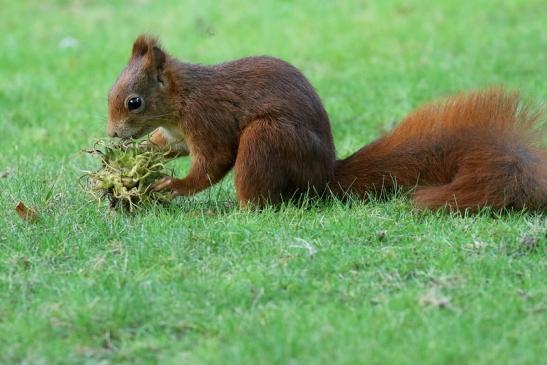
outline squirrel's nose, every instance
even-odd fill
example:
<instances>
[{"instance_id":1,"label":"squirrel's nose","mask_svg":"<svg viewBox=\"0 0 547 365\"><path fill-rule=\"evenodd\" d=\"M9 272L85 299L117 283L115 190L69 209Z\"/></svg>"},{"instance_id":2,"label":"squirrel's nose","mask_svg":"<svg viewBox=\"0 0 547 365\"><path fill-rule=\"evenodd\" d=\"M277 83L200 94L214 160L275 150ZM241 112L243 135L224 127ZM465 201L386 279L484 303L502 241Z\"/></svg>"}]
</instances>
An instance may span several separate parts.
<instances>
[{"instance_id":1,"label":"squirrel's nose","mask_svg":"<svg viewBox=\"0 0 547 365\"><path fill-rule=\"evenodd\" d=\"M109 125L107 128L107 132L108 136L112 138L117 137L118 137L117 131Z\"/></svg>"}]
</instances>

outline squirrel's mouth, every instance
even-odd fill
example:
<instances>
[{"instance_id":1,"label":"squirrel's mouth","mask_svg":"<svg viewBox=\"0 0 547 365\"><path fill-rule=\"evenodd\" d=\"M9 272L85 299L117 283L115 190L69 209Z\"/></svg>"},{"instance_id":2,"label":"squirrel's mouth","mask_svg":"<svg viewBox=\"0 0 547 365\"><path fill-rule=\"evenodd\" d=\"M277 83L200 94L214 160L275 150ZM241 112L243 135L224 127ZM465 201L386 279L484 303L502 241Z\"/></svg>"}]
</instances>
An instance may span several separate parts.
<instances>
[{"instance_id":1,"label":"squirrel's mouth","mask_svg":"<svg viewBox=\"0 0 547 365\"><path fill-rule=\"evenodd\" d=\"M150 133L154 128L147 125L135 126L130 126L126 124L119 127L114 136L123 139L136 139L140 138L146 134Z\"/></svg>"},{"instance_id":2,"label":"squirrel's mouth","mask_svg":"<svg viewBox=\"0 0 547 365\"><path fill-rule=\"evenodd\" d=\"M145 126L138 129L134 132L129 135L130 138L135 139L141 138L143 136L151 132L150 128L149 128Z\"/></svg>"},{"instance_id":3,"label":"squirrel's mouth","mask_svg":"<svg viewBox=\"0 0 547 365\"><path fill-rule=\"evenodd\" d=\"M136 131L131 133L118 133L113 137L117 137L123 140L128 139L137 139L143 136L144 134L144 129L140 129Z\"/></svg>"},{"instance_id":4,"label":"squirrel's mouth","mask_svg":"<svg viewBox=\"0 0 547 365\"><path fill-rule=\"evenodd\" d=\"M131 135L130 137L134 139L137 139L143 136L144 134L144 129L141 129L136 132L132 134Z\"/></svg>"}]
</instances>

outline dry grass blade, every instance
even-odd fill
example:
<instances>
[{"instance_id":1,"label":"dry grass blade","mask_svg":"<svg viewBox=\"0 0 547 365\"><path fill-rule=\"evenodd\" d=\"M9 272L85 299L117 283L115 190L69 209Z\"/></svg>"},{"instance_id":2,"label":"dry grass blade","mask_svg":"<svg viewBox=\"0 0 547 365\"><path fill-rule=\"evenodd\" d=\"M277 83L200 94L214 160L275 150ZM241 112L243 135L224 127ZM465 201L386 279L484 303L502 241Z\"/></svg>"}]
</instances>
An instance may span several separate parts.
<instances>
[{"instance_id":1,"label":"dry grass blade","mask_svg":"<svg viewBox=\"0 0 547 365\"><path fill-rule=\"evenodd\" d=\"M33 222L37 220L38 219L38 215L37 211L33 209L26 206L23 202L19 202L15 208L16 212L20 218L28 222Z\"/></svg>"}]
</instances>

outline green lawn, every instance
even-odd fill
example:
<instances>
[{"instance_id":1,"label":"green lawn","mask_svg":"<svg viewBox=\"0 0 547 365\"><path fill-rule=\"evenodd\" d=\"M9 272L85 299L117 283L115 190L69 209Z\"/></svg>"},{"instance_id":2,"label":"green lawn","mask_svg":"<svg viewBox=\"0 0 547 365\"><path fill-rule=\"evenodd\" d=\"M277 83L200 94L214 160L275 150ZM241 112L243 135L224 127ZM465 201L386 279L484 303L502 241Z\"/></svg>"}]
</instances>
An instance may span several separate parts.
<instances>
[{"instance_id":1,"label":"green lawn","mask_svg":"<svg viewBox=\"0 0 547 365\"><path fill-rule=\"evenodd\" d=\"M405 197L383 202L326 203L315 206L251 212L237 208L231 175L215 188L166 208L156 207L132 216L112 212L90 200L78 185L82 170L94 167L94 162L79 152L106 135L106 94L127 60L134 37L144 31L159 35L168 52L190 62L214 63L249 55L267 54L286 59L301 69L317 88L330 115L339 156L344 157L383 133L420 102L468 89L503 84L519 89L535 106L547 101L547 7L543 0L409 2L405 1L134 1L122 6L110 1L5 1L1 4L0 21L0 364L206 364L545 364L547 316L547 218L545 213L465 216L416 212ZM41 218L35 224L22 221L14 212L18 200L38 209ZM187 159L173 165L181 176L188 167Z\"/></svg>"}]
</instances>

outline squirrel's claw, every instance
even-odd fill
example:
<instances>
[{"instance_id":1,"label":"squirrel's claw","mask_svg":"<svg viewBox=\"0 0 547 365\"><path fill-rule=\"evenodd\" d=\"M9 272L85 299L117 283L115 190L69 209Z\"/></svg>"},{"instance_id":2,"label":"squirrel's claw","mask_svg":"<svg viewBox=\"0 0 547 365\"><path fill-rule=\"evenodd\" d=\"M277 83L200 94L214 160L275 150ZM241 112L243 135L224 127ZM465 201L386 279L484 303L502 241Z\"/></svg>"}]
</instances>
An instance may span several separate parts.
<instances>
[{"instance_id":1,"label":"squirrel's claw","mask_svg":"<svg viewBox=\"0 0 547 365\"><path fill-rule=\"evenodd\" d=\"M163 191L169 191L172 198L176 197L180 195L185 195L181 187L181 180L173 177L165 177L154 183L151 190L156 192Z\"/></svg>"},{"instance_id":2,"label":"squirrel's claw","mask_svg":"<svg viewBox=\"0 0 547 365\"><path fill-rule=\"evenodd\" d=\"M169 177L163 177L163 178L154 183L152 187L152 191L159 192L159 191L168 190L172 190L174 183L175 180L176 182L176 179Z\"/></svg>"}]
</instances>

